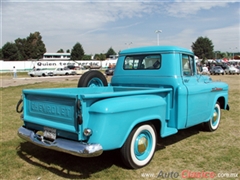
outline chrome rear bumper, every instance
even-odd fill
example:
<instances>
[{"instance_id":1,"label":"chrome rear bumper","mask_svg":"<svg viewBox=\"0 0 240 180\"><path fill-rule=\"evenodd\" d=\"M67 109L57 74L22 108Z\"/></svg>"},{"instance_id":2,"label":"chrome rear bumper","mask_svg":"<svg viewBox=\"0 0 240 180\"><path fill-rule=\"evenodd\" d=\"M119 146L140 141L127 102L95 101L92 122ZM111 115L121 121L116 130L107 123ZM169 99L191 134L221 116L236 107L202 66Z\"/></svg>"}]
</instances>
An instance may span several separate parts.
<instances>
[{"instance_id":1,"label":"chrome rear bumper","mask_svg":"<svg viewBox=\"0 0 240 180\"><path fill-rule=\"evenodd\" d=\"M25 140L30 142L34 144L42 147L59 151L74 155L81 157L93 157L101 155L103 151L102 146L99 144L89 144L87 143L74 141L60 138L58 138L52 142L44 139L43 136L41 136L28 129L24 128L25 127L20 127L18 131L18 136Z\"/></svg>"}]
</instances>

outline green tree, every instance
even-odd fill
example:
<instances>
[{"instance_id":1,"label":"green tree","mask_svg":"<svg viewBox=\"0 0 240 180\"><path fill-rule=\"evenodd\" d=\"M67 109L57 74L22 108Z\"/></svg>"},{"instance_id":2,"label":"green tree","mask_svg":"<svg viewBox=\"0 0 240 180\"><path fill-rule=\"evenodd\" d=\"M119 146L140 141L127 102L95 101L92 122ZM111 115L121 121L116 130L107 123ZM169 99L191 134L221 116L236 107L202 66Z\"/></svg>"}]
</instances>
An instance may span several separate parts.
<instances>
[{"instance_id":1,"label":"green tree","mask_svg":"<svg viewBox=\"0 0 240 180\"><path fill-rule=\"evenodd\" d=\"M91 60L91 55L83 55L82 60Z\"/></svg>"},{"instance_id":2,"label":"green tree","mask_svg":"<svg viewBox=\"0 0 240 180\"><path fill-rule=\"evenodd\" d=\"M68 49L67 48L66 53L70 53L70 50Z\"/></svg>"},{"instance_id":3,"label":"green tree","mask_svg":"<svg viewBox=\"0 0 240 180\"><path fill-rule=\"evenodd\" d=\"M81 44L78 42L73 46L73 48L71 52L71 59L74 60L81 60L84 55L84 51Z\"/></svg>"},{"instance_id":4,"label":"green tree","mask_svg":"<svg viewBox=\"0 0 240 180\"><path fill-rule=\"evenodd\" d=\"M61 49L56 52L58 53L64 53L64 51L65 50Z\"/></svg>"},{"instance_id":5,"label":"green tree","mask_svg":"<svg viewBox=\"0 0 240 180\"><path fill-rule=\"evenodd\" d=\"M42 40L42 38L39 32L34 32L36 33L30 33L30 35L26 38L23 39L19 38L15 40L15 43L9 43L9 42L4 45L4 50L3 59L12 60L21 60L33 59L37 59L41 58L46 51L45 45ZM15 52L17 49L17 53Z\"/></svg>"},{"instance_id":6,"label":"green tree","mask_svg":"<svg viewBox=\"0 0 240 180\"><path fill-rule=\"evenodd\" d=\"M105 60L106 59L106 55L102 53L98 54L95 54L94 57L95 60Z\"/></svg>"},{"instance_id":7,"label":"green tree","mask_svg":"<svg viewBox=\"0 0 240 180\"><path fill-rule=\"evenodd\" d=\"M100 54L95 54L94 57L95 60L100 60Z\"/></svg>"},{"instance_id":8,"label":"green tree","mask_svg":"<svg viewBox=\"0 0 240 180\"><path fill-rule=\"evenodd\" d=\"M196 56L198 56L199 59L204 59L202 60L209 59L213 59L214 57L214 51L213 53L214 47L212 42L209 38L205 37L199 37L194 43L193 41L192 47L191 45L193 51Z\"/></svg>"},{"instance_id":9,"label":"green tree","mask_svg":"<svg viewBox=\"0 0 240 180\"><path fill-rule=\"evenodd\" d=\"M215 51L213 56L215 59L219 59L226 58L227 57L226 53L221 52L219 51Z\"/></svg>"},{"instance_id":10,"label":"green tree","mask_svg":"<svg viewBox=\"0 0 240 180\"><path fill-rule=\"evenodd\" d=\"M18 38L18 39L15 40L15 43L18 49L19 59L17 60L24 60L28 59L28 57L25 52L26 50L26 44L27 42L25 38L23 39Z\"/></svg>"},{"instance_id":11,"label":"green tree","mask_svg":"<svg viewBox=\"0 0 240 180\"><path fill-rule=\"evenodd\" d=\"M31 34L27 37L26 50L25 52L28 58L34 59L38 59L42 57L43 57L43 55L46 51L45 45L42 40L42 37L39 32L34 32L36 33L29 33Z\"/></svg>"},{"instance_id":12,"label":"green tree","mask_svg":"<svg viewBox=\"0 0 240 180\"><path fill-rule=\"evenodd\" d=\"M2 49L0 49L0 59L3 59Z\"/></svg>"},{"instance_id":13,"label":"green tree","mask_svg":"<svg viewBox=\"0 0 240 180\"><path fill-rule=\"evenodd\" d=\"M105 60L106 58L106 54L101 53L100 56L100 60Z\"/></svg>"},{"instance_id":14,"label":"green tree","mask_svg":"<svg viewBox=\"0 0 240 180\"><path fill-rule=\"evenodd\" d=\"M2 55L4 60L8 60L12 61L14 60L18 60L19 56L18 49L15 43L13 43L7 42L2 48Z\"/></svg>"},{"instance_id":15,"label":"green tree","mask_svg":"<svg viewBox=\"0 0 240 180\"><path fill-rule=\"evenodd\" d=\"M232 53L228 52L226 52L226 57L230 59L232 58Z\"/></svg>"},{"instance_id":16,"label":"green tree","mask_svg":"<svg viewBox=\"0 0 240 180\"><path fill-rule=\"evenodd\" d=\"M113 49L111 46L105 55L106 55L106 58L109 58L110 55L116 55L116 53Z\"/></svg>"}]
</instances>

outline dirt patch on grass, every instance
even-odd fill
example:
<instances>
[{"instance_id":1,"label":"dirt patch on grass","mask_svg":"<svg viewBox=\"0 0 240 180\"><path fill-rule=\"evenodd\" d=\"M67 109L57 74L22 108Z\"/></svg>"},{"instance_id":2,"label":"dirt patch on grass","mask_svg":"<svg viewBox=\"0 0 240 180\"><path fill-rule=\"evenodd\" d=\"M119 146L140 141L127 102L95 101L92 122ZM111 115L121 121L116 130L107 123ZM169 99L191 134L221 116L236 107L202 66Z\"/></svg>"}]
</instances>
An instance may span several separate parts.
<instances>
[{"instance_id":1,"label":"dirt patch on grass","mask_svg":"<svg viewBox=\"0 0 240 180\"><path fill-rule=\"evenodd\" d=\"M54 76L52 77L28 77L24 78L24 77L12 79L13 78L2 78L2 82L1 86L3 87L16 86L28 84L32 84L42 82L61 82L71 80L77 80L81 77L79 76Z\"/></svg>"},{"instance_id":2,"label":"dirt patch on grass","mask_svg":"<svg viewBox=\"0 0 240 180\"><path fill-rule=\"evenodd\" d=\"M41 82L52 82L57 83L55 82L63 83L65 81L77 81L80 79L81 75L76 75L72 76L60 76L42 77L21 77L13 79L12 77L8 77L4 76L1 77L1 87L18 86L20 85L33 84ZM108 82L110 81L111 77L112 76L108 76L107 78ZM77 82L76 85L77 87Z\"/></svg>"}]
</instances>

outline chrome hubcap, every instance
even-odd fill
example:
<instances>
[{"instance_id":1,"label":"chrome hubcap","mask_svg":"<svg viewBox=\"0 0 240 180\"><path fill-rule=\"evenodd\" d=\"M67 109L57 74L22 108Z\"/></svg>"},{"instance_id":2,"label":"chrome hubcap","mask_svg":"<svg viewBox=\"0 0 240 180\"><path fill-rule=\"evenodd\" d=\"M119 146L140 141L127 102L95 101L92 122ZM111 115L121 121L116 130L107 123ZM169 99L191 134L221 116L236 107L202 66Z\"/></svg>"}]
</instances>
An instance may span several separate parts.
<instances>
[{"instance_id":1,"label":"chrome hubcap","mask_svg":"<svg viewBox=\"0 0 240 180\"><path fill-rule=\"evenodd\" d=\"M147 149L148 143L147 138L145 137L141 137L138 142L138 150L141 154L142 153Z\"/></svg>"},{"instance_id":2,"label":"chrome hubcap","mask_svg":"<svg viewBox=\"0 0 240 180\"><path fill-rule=\"evenodd\" d=\"M214 112L213 115L213 121L216 121L218 116L217 112Z\"/></svg>"}]
</instances>

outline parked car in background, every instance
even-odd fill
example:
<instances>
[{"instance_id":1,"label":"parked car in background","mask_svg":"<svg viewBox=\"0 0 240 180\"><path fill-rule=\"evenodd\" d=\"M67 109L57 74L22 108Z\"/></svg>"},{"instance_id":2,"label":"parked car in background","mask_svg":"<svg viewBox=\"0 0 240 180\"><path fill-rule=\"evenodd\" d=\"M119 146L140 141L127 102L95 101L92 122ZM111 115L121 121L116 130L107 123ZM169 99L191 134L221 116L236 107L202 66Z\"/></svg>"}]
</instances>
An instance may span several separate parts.
<instances>
[{"instance_id":1,"label":"parked car in background","mask_svg":"<svg viewBox=\"0 0 240 180\"><path fill-rule=\"evenodd\" d=\"M54 76L59 75L76 75L76 71L68 68L66 67L62 68L57 68L53 71L53 75L56 75Z\"/></svg>"},{"instance_id":2,"label":"parked car in background","mask_svg":"<svg viewBox=\"0 0 240 180\"><path fill-rule=\"evenodd\" d=\"M213 66L210 70L210 74L212 75L216 75L216 74L220 75L220 74L224 75L225 74L224 71L221 66Z\"/></svg>"},{"instance_id":3,"label":"parked car in background","mask_svg":"<svg viewBox=\"0 0 240 180\"><path fill-rule=\"evenodd\" d=\"M112 68L107 68L105 71L105 75L113 75L114 73L115 67L110 67Z\"/></svg>"},{"instance_id":4,"label":"parked car in background","mask_svg":"<svg viewBox=\"0 0 240 180\"><path fill-rule=\"evenodd\" d=\"M224 71L228 66L227 63L223 63L219 66L221 66Z\"/></svg>"},{"instance_id":5,"label":"parked car in background","mask_svg":"<svg viewBox=\"0 0 240 180\"><path fill-rule=\"evenodd\" d=\"M34 69L32 71L28 72L28 75L32 77L39 76L49 76L53 74L53 72L52 71L45 68L38 68Z\"/></svg>"},{"instance_id":6,"label":"parked car in background","mask_svg":"<svg viewBox=\"0 0 240 180\"><path fill-rule=\"evenodd\" d=\"M226 66L225 73L227 74L231 74L229 75L234 74L239 74L239 69L235 68L237 67L232 66L228 66L227 68Z\"/></svg>"},{"instance_id":7,"label":"parked car in background","mask_svg":"<svg viewBox=\"0 0 240 180\"><path fill-rule=\"evenodd\" d=\"M83 67L76 67L75 70L77 75L81 75L90 70Z\"/></svg>"},{"instance_id":8,"label":"parked car in background","mask_svg":"<svg viewBox=\"0 0 240 180\"><path fill-rule=\"evenodd\" d=\"M76 69L76 66L72 65L69 65L65 68L68 68L74 70Z\"/></svg>"}]
</instances>

